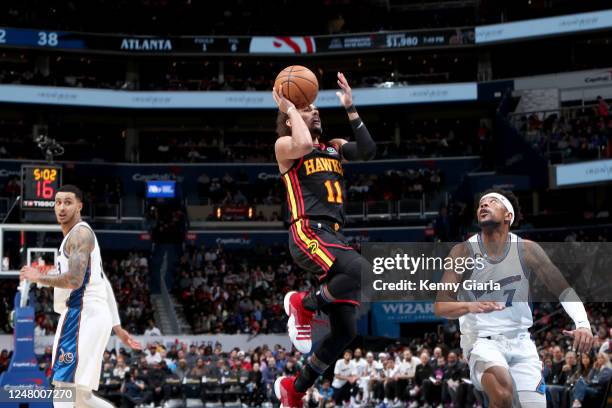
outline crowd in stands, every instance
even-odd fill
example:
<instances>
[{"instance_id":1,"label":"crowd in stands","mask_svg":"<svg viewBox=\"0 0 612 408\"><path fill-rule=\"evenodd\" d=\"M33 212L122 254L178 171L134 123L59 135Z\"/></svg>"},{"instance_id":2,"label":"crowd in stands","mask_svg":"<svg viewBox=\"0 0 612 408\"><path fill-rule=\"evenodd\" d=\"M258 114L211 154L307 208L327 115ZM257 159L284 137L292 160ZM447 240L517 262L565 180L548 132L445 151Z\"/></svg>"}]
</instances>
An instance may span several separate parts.
<instances>
[{"instance_id":1,"label":"crowd in stands","mask_svg":"<svg viewBox=\"0 0 612 408\"><path fill-rule=\"evenodd\" d=\"M0 334L8 333L12 333L12 324L11 317L7 311L13 310L14 301L14 297L17 290L17 281L14 279L0 279L0 310L4 311L0 315Z\"/></svg>"},{"instance_id":2,"label":"crowd in stands","mask_svg":"<svg viewBox=\"0 0 612 408\"><path fill-rule=\"evenodd\" d=\"M186 396L208 400L239 400L252 405L274 400L272 385L279 374L295 374L305 359L297 352L279 348L246 350L223 350L220 345L180 343L180 339L164 345L153 341L142 354L116 350L105 355L100 394L127 407L141 403L160 405L161 401ZM230 251L220 244L215 247L189 247L179 262L174 293L181 303L195 334L247 334L251 337L268 333L285 333L285 315L282 309L283 294L289 290L308 290L317 284L312 277L304 274L287 261L288 255L285 246L259 246ZM353 407L376 406L396 407L452 404L456 407L482 406L482 396L474 391L469 382L469 371L460 349L458 326L450 322L436 332L404 339L384 349L366 348L369 352L354 351L343 356L336 365L335 371L330 370L307 395L305 403L313 407L340 406L344 400ZM595 398L599 398L612 372L608 355L612 347L612 314L608 303L587 303L586 307L596 337L593 352L577 361L571 350L571 341L562 331L572 326L570 319L558 304L539 303L534 305L534 325L531 331L543 363L543 376L548 386L548 397L555 407L586 406ZM124 326L133 333L146 333L149 337L161 334L153 325L148 290L148 259L139 253L109 255L104 268L114 288ZM55 326L51 311L50 290L36 290L38 299L36 335L51 334ZM15 280L0 280L0 300L9 311L16 288ZM596 239L603 232L588 230L565 236L570 241ZM9 317L0 313L0 327L10 334ZM4 351L0 353L0 371L5 368L10 354ZM50 354L49 349L40 360L42 368L48 371Z\"/></svg>"},{"instance_id":3,"label":"crowd in stands","mask_svg":"<svg viewBox=\"0 0 612 408\"><path fill-rule=\"evenodd\" d=\"M161 131L140 131L137 144L126 154L126 129L117 125L83 124L79 125L54 123L35 135L45 134L47 140L61 146L62 154L53 157L56 161L99 162L182 163L275 163L273 146L276 138L273 128L274 122L274 113L266 114L266 126L256 125L225 124L216 129L205 129L186 131L180 128ZM397 133L394 126L372 119L368 121L370 131L378 143L376 160L415 158L429 158L483 154L480 133L476 119L462 120L427 120L399 123L399 138L392 140ZM46 159L45 150L40 147L33 134L37 129L35 124L19 123L0 123L0 159ZM332 137L354 138L345 122L333 123L337 118L337 112L323 112L330 124L326 126L322 141ZM376 117L376 112L364 112L364 118ZM254 115L252 121L262 120Z\"/></svg>"},{"instance_id":4,"label":"crowd in stands","mask_svg":"<svg viewBox=\"0 0 612 408\"><path fill-rule=\"evenodd\" d=\"M198 178L198 192L200 197L212 204L240 205L244 205L248 203L255 203L278 204L280 191L275 193L269 190L278 183L266 180L262 180L262 185L256 187L249 182L248 174L244 171L226 172L223 177L209 177L207 173L202 173Z\"/></svg>"},{"instance_id":5,"label":"crowd in stands","mask_svg":"<svg viewBox=\"0 0 612 408\"><path fill-rule=\"evenodd\" d=\"M274 380L281 375L295 375L305 362L305 356L294 350L287 350L279 345L265 345L249 349L224 349L220 343L203 342L190 344L178 339L165 342L156 339L157 332L149 332L143 352L112 349L104 354L99 394L121 406L161 406L163 402L174 399L191 398L210 402L221 401L226 403L239 401L249 406L258 406L266 401L277 403L273 389ZM321 376L304 398L304 407L413 407L450 406L458 408L483 406L483 395L473 388L466 360L458 344L459 335L456 323L448 322L441 331L421 334L408 338L402 338L383 349L366 349L356 346L344 352L337 362ZM547 396L550 406L564 408L596 405L604 395L612 374L609 354L612 349L612 318L607 303L585 304L596 336L592 351L577 357L571 349L571 341L561 331L571 324L556 304L537 304L535 308L533 333L543 365L543 379L547 385ZM48 374L52 353L49 346L39 358L39 367ZM6 369L11 353L4 349L0 353L0 372Z\"/></svg>"},{"instance_id":6,"label":"crowd in stands","mask_svg":"<svg viewBox=\"0 0 612 408\"><path fill-rule=\"evenodd\" d=\"M114 253L104 250L104 270L113 288L122 324L125 329L134 334L143 334L148 326L148 322L153 320L153 310L150 298L149 279L150 281L148 258L142 254L136 252L124 253ZM54 335L59 315L53 311L53 288L33 288L36 299L36 308L35 329L36 335ZM0 305L3 311L0 315L0 332L7 333L12 333L13 325L8 314L3 312L13 310L13 302L18 284L17 279L0 279Z\"/></svg>"},{"instance_id":7,"label":"crowd in stands","mask_svg":"<svg viewBox=\"0 0 612 408\"><path fill-rule=\"evenodd\" d=\"M538 346L540 356L543 363L543 378L546 384L547 399L554 408L565 407L596 406L607 390L608 383L612 377L612 366L610 362L610 353L612 349L612 317L608 303L585 304L596 336L592 351L578 356L573 350L572 340L562 334L563 327L571 327L571 321L559 305L543 303L537 305L534 311L534 319L536 323L532 329L532 333Z\"/></svg>"},{"instance_id":8,"label":"crowd in stands","mask_svg":"<svg viewBox=\"0 0 612 408\"><path fill-rule=\"evenodd\" d=\"M274 156L273 146L274 141L272 132L260 135L247 132L233 134L228 131L222 138L218 132L178 133L169 135L163 133L142 135L152 142L143 146L139 153L141 162L188 162L192 163L221 162L236 162L257 163L274 162Z\"/></svg>"},{"instance_id":9,"label":"crowd in stands","mask_svg":"<svg viewBox=\"0 0 612 408\"><path fill-rule=\"evenodd\" d=\"M165 203L161 202L159 203L150 205L145 215L151 236L152 241L156 244L180 244L184 241L186 232L188 228L188 221L182 207L175 202Z\"/></svg>"},{"instance_id":10,"label":"crowd in stands","mask_svg":"<svg viewBox=\"0 0 612 408\"><path fill-rule=\"evenodd\" d=\"M381 56L376 54L350 55L303 63L317 75L320 90L337 89L337 70L343 70L353 88L385 88L424 84L474 81L477 60L472 56L451 51L443 53L427 53L416 55L405 55L392 53ZM154 66L143 72L137 83L132 83L128 89L155 90L199 91L268 91L272 89L276 75L287 66L291 65L293 61L279 58L234 59L230 58L206 60L204 65L186 60L173 60Z\"/></svg>"},{"instance_id":11,"label":"crowd in stands","mask_svg":"<svg viewBox=\"0 0 612 408\"><path fill-rule=\"evenodd\" d=\"M249 251L226 251L222 244L215 247L190 247L181 258L176 272L174 293L180 302L194 333L240 333L255 336L260 333L281 333L285 332L286 318L282 307L283 295L289 290L309 290L313 283L312 277L305 275L295 267L293 263L287 261L288 255L286 248L257 246Z\"/></svg>"},{"instance_id":12,"label":"crowd in stands","mask_svg":"<svg viewBox=\"0 0 612 408\"><path fill-rule=\"evenodd\" d=\"M125 59L94 56L89 55L85 57L73 56L50 58L50 66L43 69L36 65L39 60L36 54L10 54L5 52L0 59L6 62L0 70L0 83L4 84L106 89L140 91L271 91L276 76L282 69L291 64L290 60L267 59L239 60L216 58L207 60L204 64L191 62L187 59L167 59L163 62L143 63L142 68L128 72ZM403 57L396 53L381 57L377 55L353 56L349 55L337 60L306 64L318 77L320 89L336 89L336 67L344 71L353 88L385 88L424 84L475 81L476 58L451 52L444 54L435 53ZM137 77L134 72L141 72Z\"/></svg>"},{"instance_id":13,"label":"crowd in stands","mask_svg":"<svg viewBox=\"0 0 612 408\"><path fill-rule=\"evenodd\" d=\"M190 0L174 2L163 0L117 1L97 0L84 4L74 1L10 0L0 14L0 25L44 29L140 34L227 35L272 35L327 34L389 30L450 27L485 24L588 11L605 8L605 3L594 0L583 1L578 4L559 0L533 3L505 3L489 2L476 5L459 1L435 2L426 2L416 5L406 1L397 1L388 5L377 2L360 2L352 0L316 0L306 8L300 1L270 1L257 6L237 0L229 1L217 5ZM300 18L277 18L280 16L300 16Z\"/></svg>"},{"instance_id":14,"label":"crowd in stands","mask_svg":"<svg viewBox=\"0 0 612 408\"><path fill-rule=\"evenodd\" d=\"M25 1L9 1L0 15L0 23L4 25L32 28L113 33L147 34L220 35L292 35L331 34L343 32L355 32L474 25L475 7L456 1L456 6L451 8L437 7L433 9L419 8L391 10L378 3L362 3L354 1L319 0L305 7L299 1L270 1L257 6L237 0L229 1L222 4L213 4L190 1L171 2L164 0L116 1L96 0L85 5L75 2L29 0ZM279 18L275 16L300 16L300 18Z\"/></svg>"},{"instance_id":15,"label":"crowd in stands","mask_svg":"<svg viewBox=\"0 0 612 408\"><path fill-rule=\"evenodd\" d=\"M585 189L581 191L548 191L544 194L539 194L539 213L532 213L533 199L530 192L514 191L519 198L520 206L525 208L513 222L512 231L524 238L540 242L606 242L612 239L612 219L607 203L594 202L587 196L591 193ZM479 230L475 214L477 205L473 197L461 196L460 188L451 195L447 205L443 205L439 208L438 213L432 224L435 239L445 242L456 242L465 239ZM563 224L563 228L558 227Z\"/></svg>"},{"instance_id":16,"label":"crowd in stands","mask_svg":"<svg viewBox=\"0 0 612 408\"><path fill-rule=\"evenodd\" d=\"M118 126L107 126L99 124L91 125L80 124L76 126L65 123L54 123L43 129L38 129L38 133L34 134L37 125L33 123L25 123L21 121L17 123L0 123L0 159L29 159L44 160L48 159L46 153L48 149L35 139L46 136L45 142L60 145L62 149L55 150L54 160L100 162L125 162L125 138Z\"/></svg>"},{"instance_id":17,"label":"crowd in stands","mask_svg":"<svg viewBox=\"0 0 612 408\"><path fill-rule=\"evenodd\" d=\"M525 136L527 141L535 148L547 156L553 163L590 160L608 158L612 156L612 146L610 142L610 136L612 132L612 115L607 101L603 97L598 97L596 106L583 108L569 108L557 112L533 113L529 115L514 118L516 126Z\"/></svg>"},{"instance_id":18,"label":"crowd in stands","mask_svg":"<svg viewBox=\"0 0 612 408\"><path fill-rule=\"evenodd\" d=\"M430 193L439 191L443 183L443 173L438 169L430 169L422 168L417 170L410 169L402 170L389 170L382 174L378 175L350 174L347 181L347 192L349 200L356 201L378 201L382 200L387 201L415 198L420 199L423 193Z\"/></svg>"},{"instance_id":19,"label":"crowd in stands","mask_svg":"<svg viewBox=\"0 0 612 408\"><path fill-rule=\"evenodd\" d=\"M280 346L263 346L248 350L223 350L221 344L188 345L184 343L161 344L151 341L144 353L137 357L122 352L106 355L101 380L101 394L112 400L123 398L123 402L160 405L164 401L186 397L212 402L219 401L228 402L239 401L250 406L257 406L266 401L277 403L273 388L274 380L281 375L296 375L306 360L299 352L286 350ZM384 405L398 407L436 405L442 402L459 407L471 407L482 402L481 394L473 392L473 386L469 384L469 370L459 351L440 346L430 348L423 346L413 351L410 347L397 346L388 351L363 353L361 349L347 350L334 366L322 376L304 398L304 405L310 407L325 407L342 406L359 407Z\"/></svg>"},{"instance_id":20,"label":"crowd in stands","mask_svg":"<svg viewBox=\"0 0 612 408\"><path fill-rule=\"evenodd\" d=\"M406 198L420 198L422 193L426 193L439 191L443 183L443 173L438 169L407 169L403 170L389 170L381 174L374 174L368 175L353 173L347 173L347 192L349 200L358 201L389 200L398 200ZM261 180L254 186L249 186L248 179L244 172L227 173L221 178L211 178L204 172L200 177L200 198L212 204L242 205L247 204L280 204L284 202L286 193L277 179Z\"/></svg>"},{"instance_id":21,"label":"crowd in stands","mask_svg":"<svg viewBox=\"0 0 612 408\"><path fill-rule=\"evenodd\" d=\"M218 131L187 132L173 133L169 132L149 133L140 136L152 142L143 145L140 154L140 162L190 162L194 163L217 162L248 162L271 163L275 162L274 151L272 147L276 138L273 132L237 132L227 129L220 135ZM490 137L490 130L485 126L479 127L476 119L458 120L442 120L434 119L401 123L399 140L389 140L396 130L385 123L369 122L369 130L377 141L377 159L424 158L483 154ZM352 135L347 133L346 127L331 125L324 126L325 132L321 140L325 141L332 136L351 139ZM367 112L363 117L368 118Z\"/></svg>"},{"instance_id":22,"label":"crowd in stands","mask_svg":"<svg viewBox=\"0 0 612 408\"><path fill-rule=\"evenodd\" d=\"M136 90L135 84L125 80L125 71L111 75L100 69L88 74L81 72L73 74L57 73L50 74L50 73L43 74L40 70L30 67L24 71L22 67L18 67L21 69L4 69L0 70L0 83L5 84L9 84L50 86L65 87L88 88L106 89L129 90Z\"/></svg>"}]
</instances>

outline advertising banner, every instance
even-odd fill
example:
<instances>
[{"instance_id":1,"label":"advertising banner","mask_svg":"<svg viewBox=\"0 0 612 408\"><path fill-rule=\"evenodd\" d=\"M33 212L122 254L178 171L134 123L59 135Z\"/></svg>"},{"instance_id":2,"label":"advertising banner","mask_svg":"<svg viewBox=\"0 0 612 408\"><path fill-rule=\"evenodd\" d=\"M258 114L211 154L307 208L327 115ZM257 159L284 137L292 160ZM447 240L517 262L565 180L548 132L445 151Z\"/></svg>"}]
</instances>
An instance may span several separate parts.
<instances>
[{"instance_id":1,"label":"advertising banner","mask_svg":"<svg viewBox=\"0 0 612 408\"><path fill-rule=\"evenodd\" d=\"M14 103L37 104L130 109L278 109L269 91L133 91L62 87L2 84L0 88L0 102ZM377 106L405 104L464 101L477 100L477 83L463 83L421 85L390 88L359 88L353 90L353 101L360 106ZM338 100L334 90L321 90L314 103L320 108L338 108Z\"/></svg>"},{"instance_id":2,"label":"advertising banner","mask_svg":"<svg viewBox=\"0 0 612 408\"><path fill-rule=\"evenodd\" d=\"M416 302L412 301L404 302L399 301L395 302L374 302L372 305L372 317L373 335L396 338L399 337L400 331L399 325L403 323L413 323L434 322L443 321L443 319L436 316L434 312L434 302Z\"/></svg>"}]
</instances>

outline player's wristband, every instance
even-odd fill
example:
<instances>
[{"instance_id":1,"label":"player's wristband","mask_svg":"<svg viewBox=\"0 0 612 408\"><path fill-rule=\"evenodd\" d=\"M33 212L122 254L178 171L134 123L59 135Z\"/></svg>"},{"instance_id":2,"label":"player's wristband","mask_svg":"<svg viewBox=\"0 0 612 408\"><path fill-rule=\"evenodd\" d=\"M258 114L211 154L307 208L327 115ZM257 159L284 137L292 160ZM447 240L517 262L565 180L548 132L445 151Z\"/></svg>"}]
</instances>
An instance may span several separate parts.
<instances>
[{"instance_id":1,"label":"player's wristband","mask_svg":"<svg viewBox=\"0 0 612 408\"><path fill-rule=\"evenodd\" d=\"M288 116L289 114L293 108L294 111L295 110L297 109L293 106L292 106L290 107L289 107L286 113L287 113Z\"/></svg>"},{"instance_id":2,"label":"player's wristband","mask_svg":"<svg viewBox=\"0 0 612 408\"><path fill-rule=\"evenodd\" d=\"M347 113L357 113L357 111L354 105L352 103L351 105L345 108Z\"/></svg>"},{"instance_id":3,"label":"player's wristband","mask_svg":"<svg viewBox=\"0 0 612 408\"><path fill-rule=\"evenodd\" d=\"M559 297L562 306L566 312L574 322L577 328L586 328L590 330L591 328L586 311L583 304L573 288L566 288Z\"/></svg>"}]
</instances>

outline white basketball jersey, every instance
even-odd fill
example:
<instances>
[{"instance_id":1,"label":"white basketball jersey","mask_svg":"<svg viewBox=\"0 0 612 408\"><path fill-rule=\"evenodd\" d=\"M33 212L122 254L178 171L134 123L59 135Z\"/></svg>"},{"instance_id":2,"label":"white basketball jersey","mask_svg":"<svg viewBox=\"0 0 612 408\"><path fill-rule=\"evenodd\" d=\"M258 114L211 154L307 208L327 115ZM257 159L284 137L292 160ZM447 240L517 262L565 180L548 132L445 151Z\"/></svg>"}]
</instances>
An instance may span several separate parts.
<instances>
[{"instance_id":1,"label":"white basketball jersey","mask_svg":"<svg viewBox=\"0 0 612 408\"><path fill-rule=\"evenodd\" d=\"M95 242L84 278L82 286L77 289L54 288L54 308L55 312L60 314L70 306L79 308L82 302L87 302L93 300L100 300L106 302L107 298L107 294L104 280L107 278L104 275L99 245L95 234L89 225L85 222L81 221L73 226L61 243L56 261L56 269L59 274L68 272L68 257L64 248L67 241L76 228L82 226L90 229L94 237Z\"/></svg>"},{"instance_id":2,"label":"white basketball jersey","mask_svg":"<svg viewBox=\"0 0 612 408\"><path fill-rule=\"evenodd\" d=\"M523 240L511 232L506 245L504 255L498 259L493 259L487 255L479 233L471 237L465 242L471 252L472 257L481 259L483 265L481 269L476 268L471 272L471 276L465 276L463 288L469 283L474 289L469 290L463 289L458 292L458 301L491 301L502 302L507 306L503 310L486 313L469 313L459 318L461 333L481 337L514 332L525 331L534 324L530 306L529 283L529 274L522 262ZM477 285L491 282L499 284L499 289L491 290Z\"/></svg>"}]
</instances>

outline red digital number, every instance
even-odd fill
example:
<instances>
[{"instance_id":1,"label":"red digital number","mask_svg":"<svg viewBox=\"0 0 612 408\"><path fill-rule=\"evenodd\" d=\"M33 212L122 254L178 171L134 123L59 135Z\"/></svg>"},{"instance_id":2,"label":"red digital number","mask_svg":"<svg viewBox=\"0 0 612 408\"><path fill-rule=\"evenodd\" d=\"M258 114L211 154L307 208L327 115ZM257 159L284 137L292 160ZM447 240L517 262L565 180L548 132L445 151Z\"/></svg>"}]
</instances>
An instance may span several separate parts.
<instances>
[{"instance_id":1,"label":"red digital number","mask_svg":"<svg viewBox=\"0 0 612 408\"><path fill-rule=\"evenodd\" d=\"M35 184L37 184L37 198L51 199L53 196L54 189L53 188L50 184L51 184L51 180L47 180L43 181L39 181Z\"/></svg>"}]
</instances>

